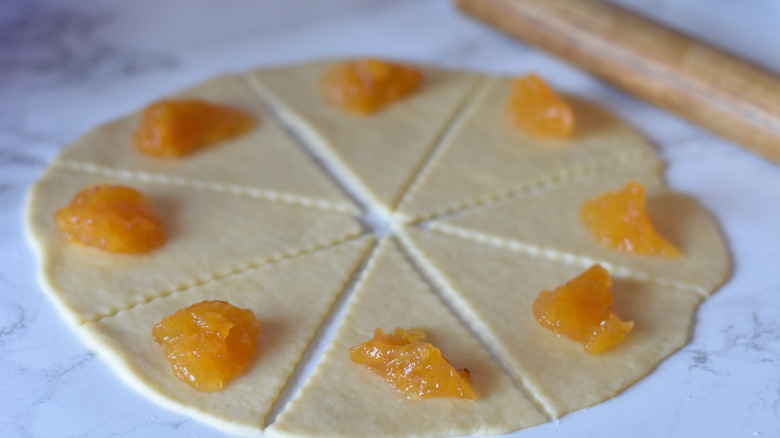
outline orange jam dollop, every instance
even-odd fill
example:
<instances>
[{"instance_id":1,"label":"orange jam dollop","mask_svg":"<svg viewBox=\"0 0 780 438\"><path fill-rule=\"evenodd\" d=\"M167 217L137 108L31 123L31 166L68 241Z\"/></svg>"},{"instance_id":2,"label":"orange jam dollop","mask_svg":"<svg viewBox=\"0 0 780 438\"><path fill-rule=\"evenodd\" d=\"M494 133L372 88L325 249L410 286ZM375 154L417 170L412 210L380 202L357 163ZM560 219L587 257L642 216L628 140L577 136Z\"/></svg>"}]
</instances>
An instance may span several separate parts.
<instances>
[{"instance_id":1,"label":"orange jam dollop","mask_svg":"<svg viewBox=\"0 0 780 438\"><path fill-rule=\"evenodd\" d=\"M335 67L323 76L321 84L322 91L329 102L349 112L362 115L370 114L416 91L422 83L423 76L419 69L401 64L388 62L371 58L354 61Z\"/></svg>"},{"instance_id":2,"label":"orange jam dollop","mask_svg":"<svg viewBox=\"0 0 780 438\"><path fill-rule=\"evenodd\" d=\"M120 185L90 185L79 191L69 205L57 211L54 216L55 221L64 232L69 240L98 248L105 251L116 253L140 253L149 251L162 245L167 239L163 224L146 195L136 189Z\"/></svg>"},{"instance_id":3,"label":"orange jam dollop","mask_svg":"<svg viewBox=\"0 0 780 438\"><path fill-rule=\"evenodd\" d=\"M613 312L609 310L613 300L610 290L611 282L608 271L597 264L553 291L542 291L534 302L532 308L533 314L541 325L553 331L557 336L564 335L583 344L586 352L593 354L601 353L624 341L626 333L630 332L634 324L633 321L624 322Z\"/></svg>"},{"instance_id":4,"label":"orange jam dollop","mask_svg":"<svg viewBox=\"0 0 780 438\"><path fill-rule=\"evenodd\" d=\"M381 329L377 328L372 339L350 349L350 357L353 362L366 365L369 369L380 376L391 385L404 393L408 399L416 399L439 396L447 396L475 400L476 397L469 384L469 371L465 369L456 370L441 353L439 349L429 343L420 341L425 337L425 333L420 329L407 330L396 328L394 334L385 334Z\"/></svg>"},{"instance_id":5,"label":"orange jam dollop","mask_svg":"<svg viewBox=\"0 0 780 438\"><path fill-rule=\"evenodd\" d=\"M562 99L536 74L530 74L514 80L507 111L508 118L518 127L531 136L544 138L567 139L574 129L575 119L572 108Z\"/></svg>"},{"instance_id":6,"label":"orange jam dollop","mask_svg":"<svg viewBox=\"0 0 780 438\"><path fill-rule=\"evenodd\" d=\"M176 376L197 390L203 392L216 392L222 390L224 385L244 371L255 353L257 339L261 337L261 325L251 310L239 308L227 302L214 300L201 302L180 310L169 316L153 327L153 339L162 346Z\"/></svg>"},{"instance_id":7,"label":"orange jam dollop","mask_svg":"<svg viewBox=\"0 0 780 438\"><path fill-rule=\"evenodd\" d=\"M643 186L635 182L629 182L622 190L614 192L606 192L584 203L581 210L581 217L586 227L602 246L610 248L638 254L668 257L672 258L681 256L680 251L664 239L657 233L650 220L645 208L645 190Z\"/></svg>"},{"instance_id":8,"label":"orange jam dollop","mask_svg":"<svg viewBox=\"0 0 780 438\"><path fill-rule=\"evenodd\" d=\"M158 157L176 157L188 154L197 149L217 143L243 134L254 128L256 121L250 116L236 109L195 99L185 100L162 100L151 105L144 110L141 122L134 135L135 146L140 151L148 155Z\"/></svg>"}]
</instances>

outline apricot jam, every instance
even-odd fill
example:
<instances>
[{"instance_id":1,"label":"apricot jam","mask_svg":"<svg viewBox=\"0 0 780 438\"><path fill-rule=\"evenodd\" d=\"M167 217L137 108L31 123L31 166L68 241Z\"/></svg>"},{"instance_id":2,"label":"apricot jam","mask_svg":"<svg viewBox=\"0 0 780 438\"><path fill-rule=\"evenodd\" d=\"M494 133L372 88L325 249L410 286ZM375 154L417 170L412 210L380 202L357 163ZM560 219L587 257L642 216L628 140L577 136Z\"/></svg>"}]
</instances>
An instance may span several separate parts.
<instances>
[{"instance_id":1,"label":"apricot jam","mask_svg":"<svg viewBox=\"0 0 780 438\"><path fill-rule=\"evenodd\" d=\"M586 352L593 354L601 353L624 341L626 333L630 332L634 324L633 321L624 322L613 312L609 309L612 304L613 298L610 290L611 282L608 271L597 264L553 291L542 291L534 302L532 309L533 314L541 325L551 330L558 336L563 335L583 344Z\"/></svg>"},{"instance_id":2,"label":"apricot jam","mask_svg":"<svg viewBox=\"0 0 780 438\"><path fill-rule=\"evenodd\" d=\"M331 103L351 113L363 115L372 113L414 92L420 87L423 77L419 69L405 65L368 58L350 62L336 67L325 74L322 79L321 88L326 99Z\"/></svg>"},{"instance_id":3,"label":"apricot jam","mask_svg":"<svg viewBox=\"0 0 780 438\"><path fill-rule=\"evenodd\" d=\"M255 120L247 114L232 108L195 99L183 100L172 100L166 99L152 104L144 110L141 122L134 134L135 147L144 154L157 157L176 157L188 154L196 150L243 134L253 129L256 124Z\"/></svg>"},{"instance_id":4,"label":"apricot jam","mask_svg":"<svg viewBox=\"0 0 780 438\"><path fill-rule=\"evenodd\" d=\"M238 308L224 301L204 301L180 310L165 318L153 328L153 339L162 346L177 378L187 383L195 389L202 392L216 392L222 390L225 384L242 373L248 365L256 350L256 342L261 336L261 325L251 310Z\"/></svg>"},{"instance_id":5,"label":"apricot jam","mask_svg":"<svg viewBox=\"0 0 780 438\"><path fill-rule=\"evenodd\" d=\"M420 341L425 337L425 333L419 329L407 330L396 328L394 334L385 334L381 329L377 328L372 339L350 349L350 357L353 362L366 365L369 369L380 376L388 383L404 393L408 399L416 399L439 396L446 396L473 400L477 398L469 385L469 373L467 369L456 370L441 353L439 349L429 343Z\"/></svg>"},{"instance_id":6,"label":"apricot jam","mask_svg":"<svg viewBox=\"0 0 780 438\"><path fill-rule=\"evenodd\" d=\"M515 125L528 134L534 137L565 139L571 135L575 125L575 119L573 111L569 105L563 100L536 74L530 74L514 80L507 110L508 117Z\"/></svg>"},{"instance_id":7,"label":"apricot jam","mask_svg":"<svg viewBox=\"0 0 780 438\"><path fill-rule=\"evenodd\" d=\"M681 256L681 252L658 234L651 222L645 208L645 190L643 186L635 182L630 182L620 191L604 193L584 203L581 210L581 218L587 229L598 241L604 247L639 254L674 258Z\"/></svg>"},{"instance_id":8,"label":"apricot jam","mask_svg":"<svg viewBox=\"0 0 780 438\"><path fill-rule=\"evenodd\" d=\"M63 230L69 240L98 248L105 251L116 253L143 253L158 247L167 240L162 221L157 214L148 198L141 192L133 188L120 185L90 185L78 192L70 204L55 213L54 218L59 227Z\"/></svg>"}]
</instances>

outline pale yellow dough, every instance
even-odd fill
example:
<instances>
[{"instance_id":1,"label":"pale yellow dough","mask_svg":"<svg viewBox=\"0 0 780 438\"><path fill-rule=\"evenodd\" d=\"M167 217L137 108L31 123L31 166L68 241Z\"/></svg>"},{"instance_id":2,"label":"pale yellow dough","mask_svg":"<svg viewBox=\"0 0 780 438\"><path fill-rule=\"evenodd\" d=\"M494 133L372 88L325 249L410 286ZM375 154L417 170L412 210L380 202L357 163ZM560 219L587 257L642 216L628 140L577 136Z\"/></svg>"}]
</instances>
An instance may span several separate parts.
<instances>
[{"instance_id":1,"label":"pale yellow dough","mask_svg":"<svg viewBox=\"0 0 780 438\"><path fill-rule=\"evenodd\" d=\"M462 307L468 309L467 318L470 324L478 329L508 365L514 377L521 382L549 414L556 417L572 410L591 405L610 397L650 371L660 359L670 354L685 343L693 309L702 297L693 291L647 281L618 278L613 279L613 309L622 319L635 321L635 325L626 342L602 354L592 355L585 353L582 345L564 338L557 338L535 320L530 309L540 290L551 290L581 273L583 268L524 254L507 248L496 248L466 239L459 239L428 230L410 230L411 238L447 281L442 285Z\"/></svg>"},{"instance_id":2,"label":"pale yellow dough","mask_svg":"<svg viewBox=\"0 0 780 438\"><path fill-rule=\"evenodd\" d=\"M114 316L85 324L83 328L92 342L129 381L165 404L182 409L192 416L204 416L226 428L239 432L256 432L264 427L266 417L325 316L365 257L373 241L369 235L337 245L252 269L179 293L159 298L120 312ZM150 328L166 316L197 302L214 299L227 301L238 307L250 309L261 322L263 334L257 345L258 352L245 373L227 385L223 391L215 393L200 393L172 376L170 364L150 335Z\"/></svg>"},{"instance_id":3,"label":"pale yellow dough","mask_svg":"<svg viewBox=\"0 0 780 438\"><path fill-rule=\"evenodd\" d=\"M359 179L354 181L352 189L365 189L365 197L389 210L395 207L424 164L427 156L440 140L463 104L474 92L479 80L477 75L426 68L424 79L424 93L416 93L403 100L403 105L394 105L384 108L378 116L359 116L336 110L322 98L320 90L320 77L337 63L326 62L303 66L256 72L252 74L259 92L278 104L280 110L290 115L290 122L296 124L298 130L312 145L322 145L323 153L331 155L331 162L344 167L342 174L352 173Z\"/></svg>"},{"instance_id":4,"label":"pale yellow dough","mask_svg":"<svg viewBox=\"0 0 780 438\"><path fill-rule=\"evenodd\" d=\"M78 324L104 317L139 303L254 267L330 245L362 234L362 228L346 214L295 205L164 184L152 184L74 172L54 166L39 182L34 193L33 200L37 213L30 217L36 238L45 243L43 254L45 279L52 285L69 311L68 315ZM123 183L139 189L150 197L165 223L168 240L160 249L141 255L110 254L97 249L69 243L52 219L54 212L83 187L93 183Z\"/></svg>"},{"instance_id":5,"label":"pale yellow dough","mask_svg":"<svg viewBox=\"0 0 780 438\"><path fill-rule=\"evenodd\" d=\"M499 434L545 422L545 418L490 358L480 345L447 309L400 252L395 243L385 239L374 254L334 338L320 363L299 396L268 430L268 434L296 436L369 437L426 436L452 436L468 434ZM403 394L392 389L379 377L349 359L349 348L372 338L376 327L390 333L395 327L409 328L418 327L426 333L426 340L439 348L455 368L468 368L471 375L470 383L479 401L444 398L429 399L422 401L408 401Z\"/></svg>"},{"instance_id":6,"label":"pale yellow dough","mask_svg":"<svg viewBox=\"0 0 780 438\"><path fill-rule=\"evenodd\" d=\"M179 94L239 107L260 121L252 133L178 159L153 159L134 151L130 137L138 122L138 113L96 128L63 151L29 194L26 231L40 254L42 280L53 300L89 343L134 387L172 408L233 431L291 436L443 436L505 433L528 427L615 396L684 344L696 305L725 281L729 270L728 252L716 224L694 200L668 190L662 178L663 165L652 148L635 130L594 105L570 96L578 126L568 142L532 139L508 123L505 113L509 80L423 67L426 80L419 92L368 117L352 116L328 105L320 94L319 78L333 63L323 62L218 78ZM206 299L220 299L254 311L264 327L257 354L246 373L215 394L201 394L174 377L161 349L151 339L152 326L178 309ZM87 184L105 182L130 185L146 193L164 219L169 240L163 247L143 255L115 255L67 242L51 216ZM439 398L411 401L349 358L349 348L371 338L375 327L391 332L396 327L423 328L456 368L469 368L477 401ZM555 336L532 319L531 304L541 290L552 290L597 262L608 268L613 278L614 312L636 324L624 343L601 355L588 355L579 343ZM681 260L639 256L602 248L578 220L581 202L608 190L617 190L632 179L647 187L649 214L660 233L685 253ZM299 391L290 377L298 371L305 380ZM324 344L324 356L313 346Z\"/></svg>"}]
</instances>

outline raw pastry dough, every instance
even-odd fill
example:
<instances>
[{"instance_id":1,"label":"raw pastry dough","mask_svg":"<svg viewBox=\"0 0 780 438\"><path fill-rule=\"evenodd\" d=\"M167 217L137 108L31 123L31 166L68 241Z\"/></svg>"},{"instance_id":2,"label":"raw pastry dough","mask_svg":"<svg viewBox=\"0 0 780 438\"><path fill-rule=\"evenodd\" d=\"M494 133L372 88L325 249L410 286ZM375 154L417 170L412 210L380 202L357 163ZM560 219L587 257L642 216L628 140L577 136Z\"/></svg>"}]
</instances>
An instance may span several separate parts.
<instances>
[{"instance_id":1,"label":"raw pastry dough","mask_svg":"<svg viewBox=\"0 0 780 438\"><path fill-rule=\"evenodd\" d=\"M551 416L557 417L569 411L595 404L612 396L647 373L663 358L682 346L686 340L692 312L702 297L694 291L648 281L639 281L628 278L613 278L612 292L614 299L612 310L623 319L635 321L634 328L623 343L608 351L597 355L585 354L581 344L563 337L558 338L536 321L529 310L541 290L549 290L580 274L584 268L547 260L505 247L494 248L470 239L452 238L446 234L410 230L411 245L417 245L447 282L443 287L453 294L457 294L459 306L469 309L466 318L506 362L514 377L521 382Z\"/></svg>"},{"instance_id":2,"label":"raw pastry dough","mask_svg":"<svg viewBox=\"0 0 780 438\"><path fill-rule=\"evenodd\" d=\"M337 245L252 269L178 293L158 298L82 326L92 343L131 384L162 403L197 417L204 417L229 430L246 433L256 432L264 427L266 417L325 316L365 257L373 241L369 235ZM211 299L225 300L238 307L251 309L262 323L263 335L258 342L257 353L244 374L231 381L222 392L201 394L172 376L170 364L150 335L150 329L164 317L195 303Z\"/></svg>"},{"instance_id":3,"label":"raw pastry dough","mask_svg":"<svg viewBox=\"0 0 780 438\"><path fill-rule=\"evenodd\" d=\"M337 109L323 99L319 90L320 78L335 64L331 63L317 63L312 65L256 72L252 74L256 84L267 98L273 99L277 96L284 101L281 107L306 120L307 124L298 124L301 133L314 145L322 145L323 153L330 155L330 164L339 164L342 176L354 174L358 180L353 182L353 190L365 188L362 195L389 210L394 208L423 165L429 148L443 136L466 99L472 95L479 80L477 75L426 68L422 87L424 91L413 94L371 116L357 116Z\"/></svg>"},{"instance_id":4,"label":"raw pastry dough","mask_svg":"<svg viewBox=\"0 0 780 438\"><path fill-rule=\"evenodd\" d=\"M392 242L386 238L380 245L358 286L347 313L341 321L339 329L320 363L299 395L268 430L268 434L296 436L371 437L424 436L453 436L469 434L498 434L545 422L545 418L490 358L480 345L446 308ZM471 376L469 382L479 401L473 401L444 397L429 399L422 402L406 400L404 394L389 387L381 378L349 359L349 348L372 338L376 327L389 331L397 327L407 328L420 327L426 332L426 340L441 350L455 368L468 368Z\"/></svg>"},{"instance_id":5,"label":"raw pastry dough","mask_svg":"<svg viewBox=\"0 0 780 438\"><path fill-rule=\"evenodd\" d=\"M424 68L426 79L419 92L373 115L359 118L327 105L318 90L320 76L333 63L317 63L217 78L180 94L241 108L260 119L254 132L180 159L160 160L138 154L130 145L138 114L99 127L65 149L30 192L27 217L28 233L40 254L43 283L64 314L119 373L141 391L171 407L233 431L303 436L428 436L508 433L608 399L650 371L655 365L685 343L695 305L724 281L730 268L726 248L715 223L693 200L667 190L661 177L662 165L651 147L637 132L596 106L569 96L578 126L570 141L536 140L509 125L504 114L510 80ZM245 374L216 394L200 394L173 376L161 351L151 338L151 326L176 310L205 299L221 299L254 311L264 326L258 355ZM102 182L121 183L144 190L165 219L170 241L146 255L116 255L66 242L51 218L83 185ZM421 326L455 366L469 368L478 401L439 399L408 401L374 375L348 361L348 348L370 338L375 327L390 331L396 327ZM622 345L598 356L588 355L574 342L556 337L533 321L530 305L540 290L560 285L596 262L612 272L616 314L637 324ZM684 259L667 260L606 250L595 243L578 220L582 200L623 186L630 179L647 186L649 212L661 233L685 253ZM300 391L287 379L314 366ZM324 343L326 352L318 362L316 345Z\"/></svg>"}]
</instances>

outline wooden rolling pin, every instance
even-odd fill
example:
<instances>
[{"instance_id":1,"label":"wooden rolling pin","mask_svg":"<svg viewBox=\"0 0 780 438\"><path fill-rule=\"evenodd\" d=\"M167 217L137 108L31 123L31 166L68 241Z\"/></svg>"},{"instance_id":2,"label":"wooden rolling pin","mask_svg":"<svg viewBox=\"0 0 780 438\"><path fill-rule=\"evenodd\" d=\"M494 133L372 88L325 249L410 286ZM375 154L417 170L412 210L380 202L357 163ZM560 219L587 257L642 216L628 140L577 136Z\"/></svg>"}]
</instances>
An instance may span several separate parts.
<instances>
[{"instance_id":1,"label":"wooden rolling pin","mask_svg":"<svg viewBox=\"0 0 780 438\"><path fill-rule=\"evenodd\" d=\"M772 74L629 12L599 0L455 0L460 9L508 33L577 65L638 96L669 110L722 136L745 146L780 164L780 78Z\"/></svg>"}]
</instances>

